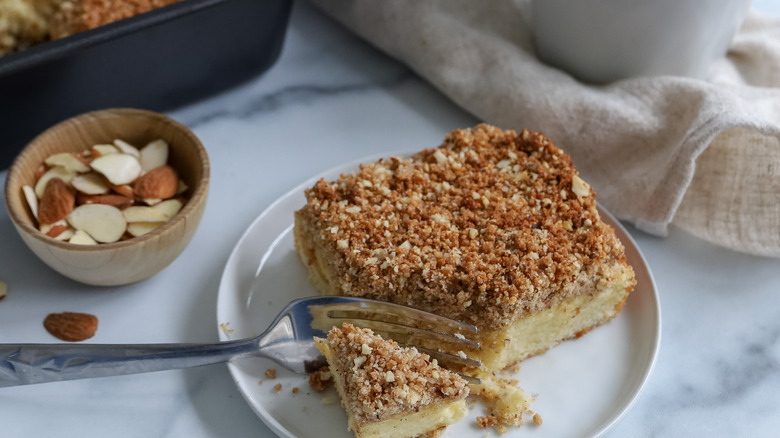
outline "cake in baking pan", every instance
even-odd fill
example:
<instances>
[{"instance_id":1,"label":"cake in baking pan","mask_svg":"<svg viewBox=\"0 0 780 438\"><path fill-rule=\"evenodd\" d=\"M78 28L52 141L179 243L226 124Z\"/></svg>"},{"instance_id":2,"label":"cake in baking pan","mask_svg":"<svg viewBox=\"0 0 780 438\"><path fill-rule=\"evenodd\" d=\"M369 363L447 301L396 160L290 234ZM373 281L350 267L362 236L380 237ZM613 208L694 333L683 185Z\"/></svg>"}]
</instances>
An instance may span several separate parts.
<instances>
[{"instance_id":1,"label":"cake in baking pan","mask_svg":"<svg viewBox=\"0 0 780 438\"><path fill-rule=\"evenodd\" d=\"M9 53L25 49L29 47L49 40L61 38L83 31L93 29L106 24L156 9L181 0L0 0L0 56Z\"/></svg>"}]
</instances>

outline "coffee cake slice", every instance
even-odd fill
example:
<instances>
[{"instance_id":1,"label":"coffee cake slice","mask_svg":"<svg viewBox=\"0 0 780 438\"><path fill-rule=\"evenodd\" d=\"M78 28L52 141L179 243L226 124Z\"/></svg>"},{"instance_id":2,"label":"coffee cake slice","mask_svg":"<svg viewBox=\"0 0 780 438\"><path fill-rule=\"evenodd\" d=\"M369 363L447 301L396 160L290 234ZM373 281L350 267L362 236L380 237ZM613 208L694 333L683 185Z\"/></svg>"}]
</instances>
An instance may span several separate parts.
<instances>
[{"instance_id":1,"label":"coffee cake slice","mask_svg":"<svg viewBox=\"0 0 780 438\"><path fill-rule=\"evenodd\" d=\"M325 355L343 406L348 414L348 428L354 432L357 438L402 438L436 434L463 417L467 412L465 399L469 392L467 382L460 376L438 366L435 360L413 348L400 347L395 341L383 339L368 329L361 329L346 323L340 328L333 328L325 339L315 338L317 348Z\"/></svg>"},{"instance_id":2,"label":"coffee cake slice","mask_svg":"<svg viewBox=\"0 0 780 438\"><path fill-rule=\"evenodd\" d=\"M322 180L306 191L307 204L295 213L294 237L297 253L308 268L311 282L323 294L367 297L411 306L477 325L482 348L467 354L481 359L486 370L498 370L544 351L566 339L576 338L617 316L635 284L633 270L626 263L624 248L612 229L600 219L593 191L578 175L569 157L542 134L524 130L519 133L483 124L449 133L438 148L424 150L408 158L393 157L362 165L358 171L329 182Z\"/></svg>"}]
</instances>

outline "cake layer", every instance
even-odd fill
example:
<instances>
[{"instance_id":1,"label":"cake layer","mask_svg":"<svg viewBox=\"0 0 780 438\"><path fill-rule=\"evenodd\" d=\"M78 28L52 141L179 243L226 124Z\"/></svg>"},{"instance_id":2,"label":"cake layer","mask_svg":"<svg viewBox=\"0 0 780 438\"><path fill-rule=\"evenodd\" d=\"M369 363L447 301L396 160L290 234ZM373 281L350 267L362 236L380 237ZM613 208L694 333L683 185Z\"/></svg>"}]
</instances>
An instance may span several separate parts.
<instances>
[{"instance_id":1,"label":"cake layer","mask_svg":"<svg viewBox=\"0 0 780 438\"><path fill-rule=\"evenodd\" d=\"M584 288L588 289L551 307L519 319L508 326L497 330L486 330L474 337L482 343L482 349L468 352L469 357L480 359L487 370L501 370L527 358L543 353L563 341L580 337L593 328L608 322L619 314L634 284L632 273L624 269L619 264L605 270L611 280ZM587 280L583 279L583 283L587 284Z\"/></svg>"}]
</instances>

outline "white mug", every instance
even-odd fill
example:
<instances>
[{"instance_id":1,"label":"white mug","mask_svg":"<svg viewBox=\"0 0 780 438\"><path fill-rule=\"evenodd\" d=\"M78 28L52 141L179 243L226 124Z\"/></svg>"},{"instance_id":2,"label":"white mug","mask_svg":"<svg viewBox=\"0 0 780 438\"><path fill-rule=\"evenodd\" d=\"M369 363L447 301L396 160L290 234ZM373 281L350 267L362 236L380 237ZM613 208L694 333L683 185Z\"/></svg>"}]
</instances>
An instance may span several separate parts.
<instances>
[{"instance_id":1,"label":"white mug","mask_svg":"<svg viewBox=\"0 0 780 438\"><path fill-rule=\"evenodd\" d=\"M538 56L543 61L568 72L585 82L606 83L625 78L661 75L675 75L706 79L715 61L726 54L728 47L750 6L750 0L532 0L531 27Z\"/></svg>"}]
</instances>

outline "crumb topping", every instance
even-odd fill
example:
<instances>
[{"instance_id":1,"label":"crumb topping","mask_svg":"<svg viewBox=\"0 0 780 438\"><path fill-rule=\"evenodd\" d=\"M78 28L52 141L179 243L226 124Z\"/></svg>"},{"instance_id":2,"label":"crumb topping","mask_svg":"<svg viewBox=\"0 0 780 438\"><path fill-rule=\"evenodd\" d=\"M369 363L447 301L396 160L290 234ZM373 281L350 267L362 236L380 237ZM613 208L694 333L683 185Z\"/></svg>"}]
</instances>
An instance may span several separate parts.
<instances>
[{"instance_id":1,"label":"crumb topping","mask_svg":"<svg viewBox=\"0 0 780 438\"><path fill-rule=\"evenodd\" d=\"M528 410L533 399L529 396L519 387L519 383L516 379L505 377L500 377L494 374L481 375L481 383L471 386L472 394L480 398L485 402L487 409L487 415L477 417L477 424L483 428L493 427L501 434L506 433L508 425L518 427L526 423L526 417L535 414Z\"/></svg>"},{"instance_id":2,"label":"crumb topping","mask_svg":"<svg viewBox=\"0 0 780 438\"><path fill-rule=\"evenodd\" d=\"M383 339L368 329L361 329L345 323L341 329L333 328L328 334L327 340L336 362L335 365L344 379L345 402L354 415L363 421L375 421L405 412L416 412L419 408L438 401L446 402L458 400L467 397L469 390L466 381L459 376L442 368L427 355L412 348L401 348L395 341ZM365 346L371 350L365 353Z\"/></svg>"},{"instance_id":3,"label":"crumb topping","mask_svg":"<svg viewBox=\"0 0 780 438\"><path fill-rule=\"evenodd\" d=\"M566 298L567 288L581 273L599 279L601 265L606 261L625 262L624 249L611 228L600 220L593 191L578 175L569 157L542 134L526 130L519 133L483 124L473 128L452 131L438 148L428 149L407 158L392 157L361 166L359 171L330 182L321 180L306 192L307 204L302 211L319 231L319 238L339 256L339 294L362 296L414 306L489 328L504 326L525 314L548 307L554 300Z\"/></svg>"},{"instance_id":4,"label":"crumb topping","mask_svg":"<svg viewBox=\"0 0 780 438\"><path fill-rule=\"evenodd\" d=\"M333 382L331 374L328 365L322 367L318 370L314 372L309 375L309 384L311 388L318 392L324 391Z\"/></svg>"}]
</instances>

